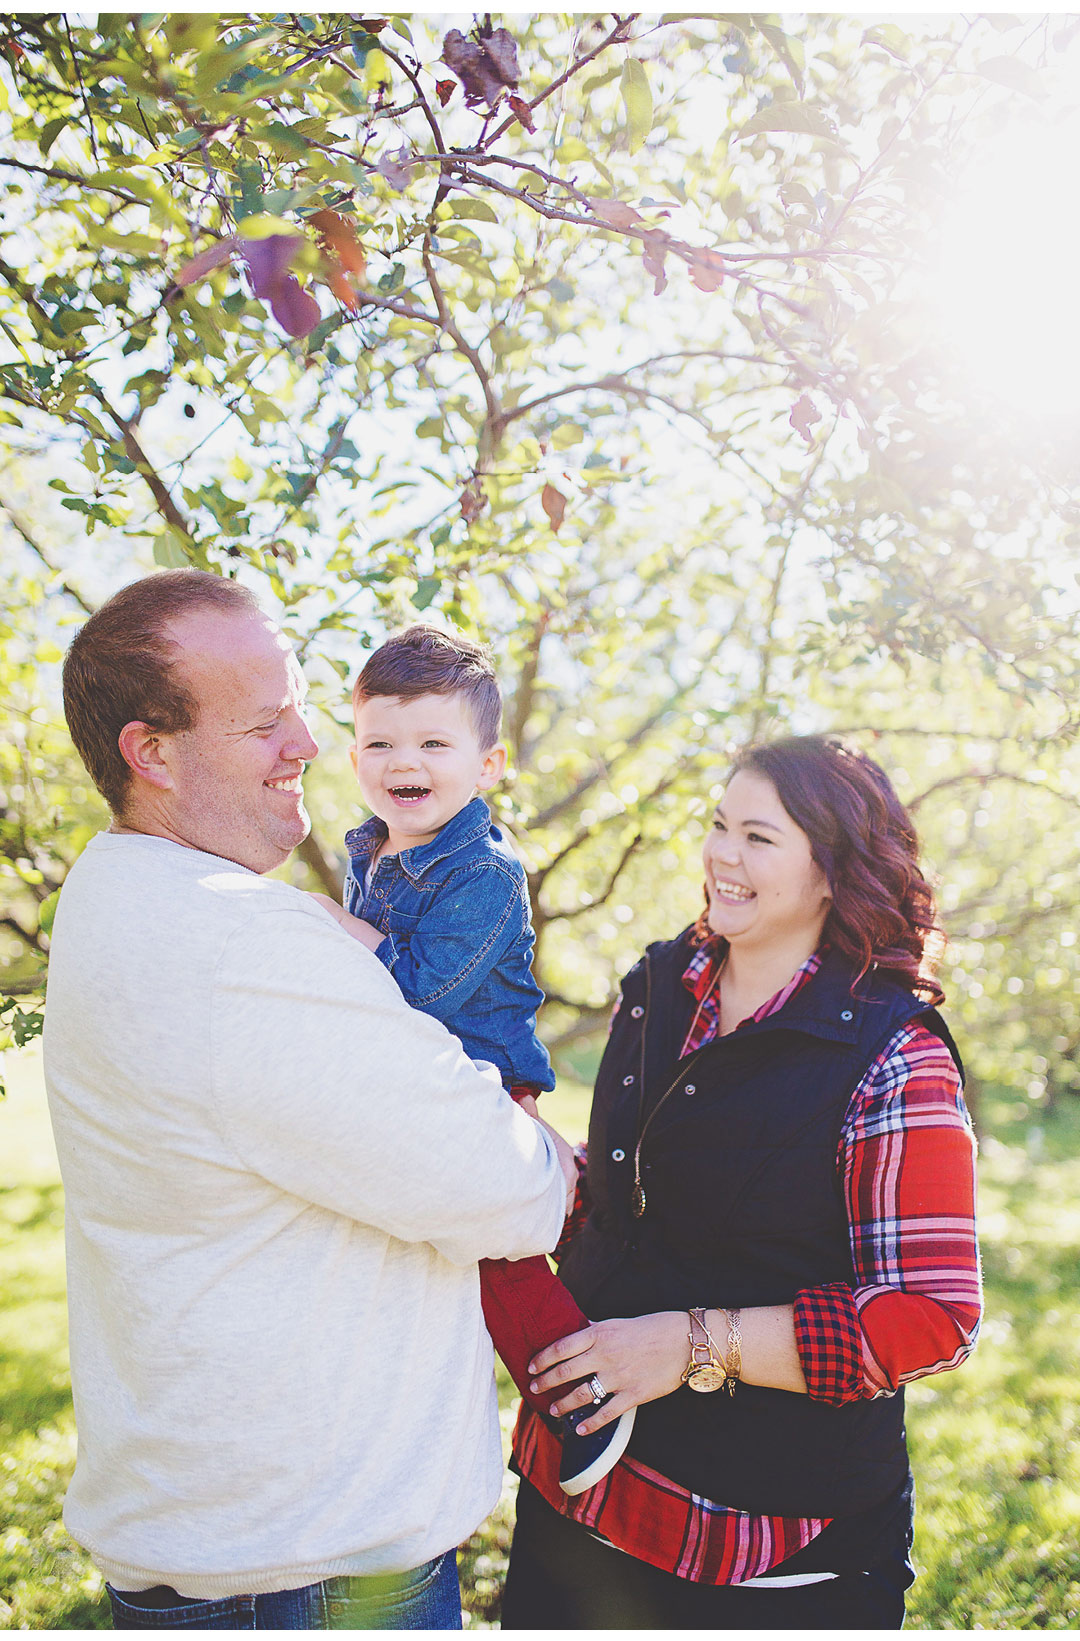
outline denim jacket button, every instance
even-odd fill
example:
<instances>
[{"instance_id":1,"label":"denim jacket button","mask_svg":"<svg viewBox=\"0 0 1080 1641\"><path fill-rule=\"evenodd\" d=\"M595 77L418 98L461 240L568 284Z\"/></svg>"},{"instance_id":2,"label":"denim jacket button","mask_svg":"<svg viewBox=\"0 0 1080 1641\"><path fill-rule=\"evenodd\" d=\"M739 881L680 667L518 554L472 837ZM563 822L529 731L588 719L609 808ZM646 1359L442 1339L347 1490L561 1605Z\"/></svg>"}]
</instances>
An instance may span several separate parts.
<instances>
[{"instance_id":1,"label":"denim jacket button","mask_svg":"<svg viewBox=\"0 0 1080 1641\"><path fill-rule=\"evenodd\" d=\"M633 1074L629 1074L623 1078L623 1087L630 1087L634 1082L634 1078Z\"/></svg>"},{"instance_id":2,"label":"denim jacket button","mask_svg":"<svg viewBox=\"0 0 1080 1641\"><path fill-rule=\"evenodd\" d=\"M850 1022L853 1018L853 1011L849 1010L845 1010L841 1012L840 1019L844 1022Z\"/></svg>"},{"instance_id":3,"label":"denim jacket button","mask_svg":"<svg viewBox=\"0 0 1080 1641\"><path fill-rule=\"evenodd\" d=\"M625 1160L625 1151L621 1148L615 1148L611 1154L612 1160L618 1163Z\"/></svg>"},{"instance_id":4,"label":"denim jacket button","mask_svg":"<svg viewBox=\"0 0 1080 1641\"><path fill-rule=\"evenodd\" d=\"M689 1096L696 1094L696 1085L692 1083L688 1083L684 1088L684 1093Z\"/></svg>"},{"instance_id":5,"label":"denim jacket button","mask_svg":"<svg viewBox=\"0 0 1080 1641\"><path fill-rule=\"evenodd\" d=\"M638 1019L642 1017L644 1013L644 1008L640 1005L634 1005L630 1011L632 1019Z\"/></svg>"}]
</instances>

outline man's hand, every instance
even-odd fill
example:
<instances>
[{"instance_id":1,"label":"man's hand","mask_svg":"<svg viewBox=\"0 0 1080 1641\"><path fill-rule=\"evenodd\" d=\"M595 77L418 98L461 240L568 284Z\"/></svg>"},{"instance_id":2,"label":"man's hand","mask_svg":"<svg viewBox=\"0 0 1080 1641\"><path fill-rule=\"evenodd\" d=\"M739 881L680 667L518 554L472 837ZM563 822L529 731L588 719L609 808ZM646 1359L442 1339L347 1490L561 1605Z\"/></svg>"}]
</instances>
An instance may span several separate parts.
<instances>
[{"instance_id":1,"label":"man's hand","mask_svg":"<svg viewBox=\"0 0 1080 1641\"><path fill-rule=\"evenodd\" d=\"M309 892L311 897L333 915L345 932L374 952L385 938L379 930L365 920L354 916L328 896L318 892Z\"/></svg>"},{"instance_id":2,"label":"man's hand","mask_svg":"<svg viewBox=\"0 0 1080 1641\"><path fill-rule=\"evenodd\" d=\"M567 1187L566 1216L570 1214L574 1205L578 1181L578 1171L573 1149L564 1138L541 1117L535 1114L535 1101L534 1112L530 1114L548 1134L554 1142Z\"/></svg>"}]
</instances>

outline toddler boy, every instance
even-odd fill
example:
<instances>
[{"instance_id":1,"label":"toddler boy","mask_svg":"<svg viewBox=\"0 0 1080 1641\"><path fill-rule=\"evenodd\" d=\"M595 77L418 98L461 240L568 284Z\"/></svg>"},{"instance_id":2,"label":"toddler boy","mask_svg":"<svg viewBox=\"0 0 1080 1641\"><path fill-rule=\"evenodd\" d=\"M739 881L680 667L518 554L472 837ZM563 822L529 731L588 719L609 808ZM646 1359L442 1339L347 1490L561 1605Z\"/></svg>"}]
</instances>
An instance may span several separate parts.
<instances>
[{"instance_id":1,"label":"toddler boy","mask_svg":"<svg viewBox=\"0 0 1080 1641\"><path fill-rule=\"evenodd\" d=\"M356 737L350 754L364 800L373 817L345 836L350 859L344 909L319 896L350 934L367 945L392 973L408 1002L446 1023L471 1058L495 1064L508 1091L535 1113L534 1096L555 1086L549 1056L535 1034L535 1013L544 996L530 972L534 940L524 869L505 845L479 792L489 790L504 773L508 749L500 742L501 698L491 662L482 647L431 626L417 625L394 637L371 656L352 691ZM489 1260L480 1264L484 1316L494 1344L523 1397L542 1413L568 1386L536 1396L529 1388L528 1364L537 1351L589 1323L543 1257L515 1261ZM579 1494L607 1474L626 1449L635 1410L590 1435L580 1436L575 1427L597 1409L589 1405L562 1417L564 1441L560 1483L567 1494Z\"/></svg>"}]
</instances>

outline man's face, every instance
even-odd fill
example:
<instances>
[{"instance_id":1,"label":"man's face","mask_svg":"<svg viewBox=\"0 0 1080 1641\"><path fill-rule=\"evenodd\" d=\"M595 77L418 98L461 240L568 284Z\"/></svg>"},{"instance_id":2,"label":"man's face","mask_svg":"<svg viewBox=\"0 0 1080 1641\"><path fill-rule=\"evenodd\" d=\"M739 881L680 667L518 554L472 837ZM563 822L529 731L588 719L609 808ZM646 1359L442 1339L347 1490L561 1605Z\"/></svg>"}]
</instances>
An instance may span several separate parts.
<instances>
[{"instance_id":1,"label":"man's face","mask_svg":"<svg viewBox=\"0 0 1080 1641\"><path fill-rule=\"evenodd\" d=\"M264 873L280 865L311 829L300 786L304 767L319 751L302 714L306 684L285 636L264 616L198 610L171 623L167 633L180 647L179 669L199 706L194 729L160 738L161 753L172 781L157 797L170 834L182 843Z\"/></svg>"}]
</instances>

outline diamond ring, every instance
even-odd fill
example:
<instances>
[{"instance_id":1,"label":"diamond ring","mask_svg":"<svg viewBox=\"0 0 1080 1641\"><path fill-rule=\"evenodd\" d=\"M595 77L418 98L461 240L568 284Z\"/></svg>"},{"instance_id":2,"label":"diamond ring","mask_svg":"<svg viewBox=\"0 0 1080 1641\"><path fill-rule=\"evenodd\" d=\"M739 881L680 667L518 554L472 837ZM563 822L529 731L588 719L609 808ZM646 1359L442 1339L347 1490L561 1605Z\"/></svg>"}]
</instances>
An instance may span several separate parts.
<instances>
[{"instance_id":1,"label":"diamond ring","mask_svg":"<svg viewBox=\"0 0 1080 1641\"><path fill-rule=\"evenodd\" d=\"M597 1376L593 1375L587 1382L586 1388L590 1391L594 1405L598 1405L605 1400L608 1394Z\"/></svg>"}]
</instances>

